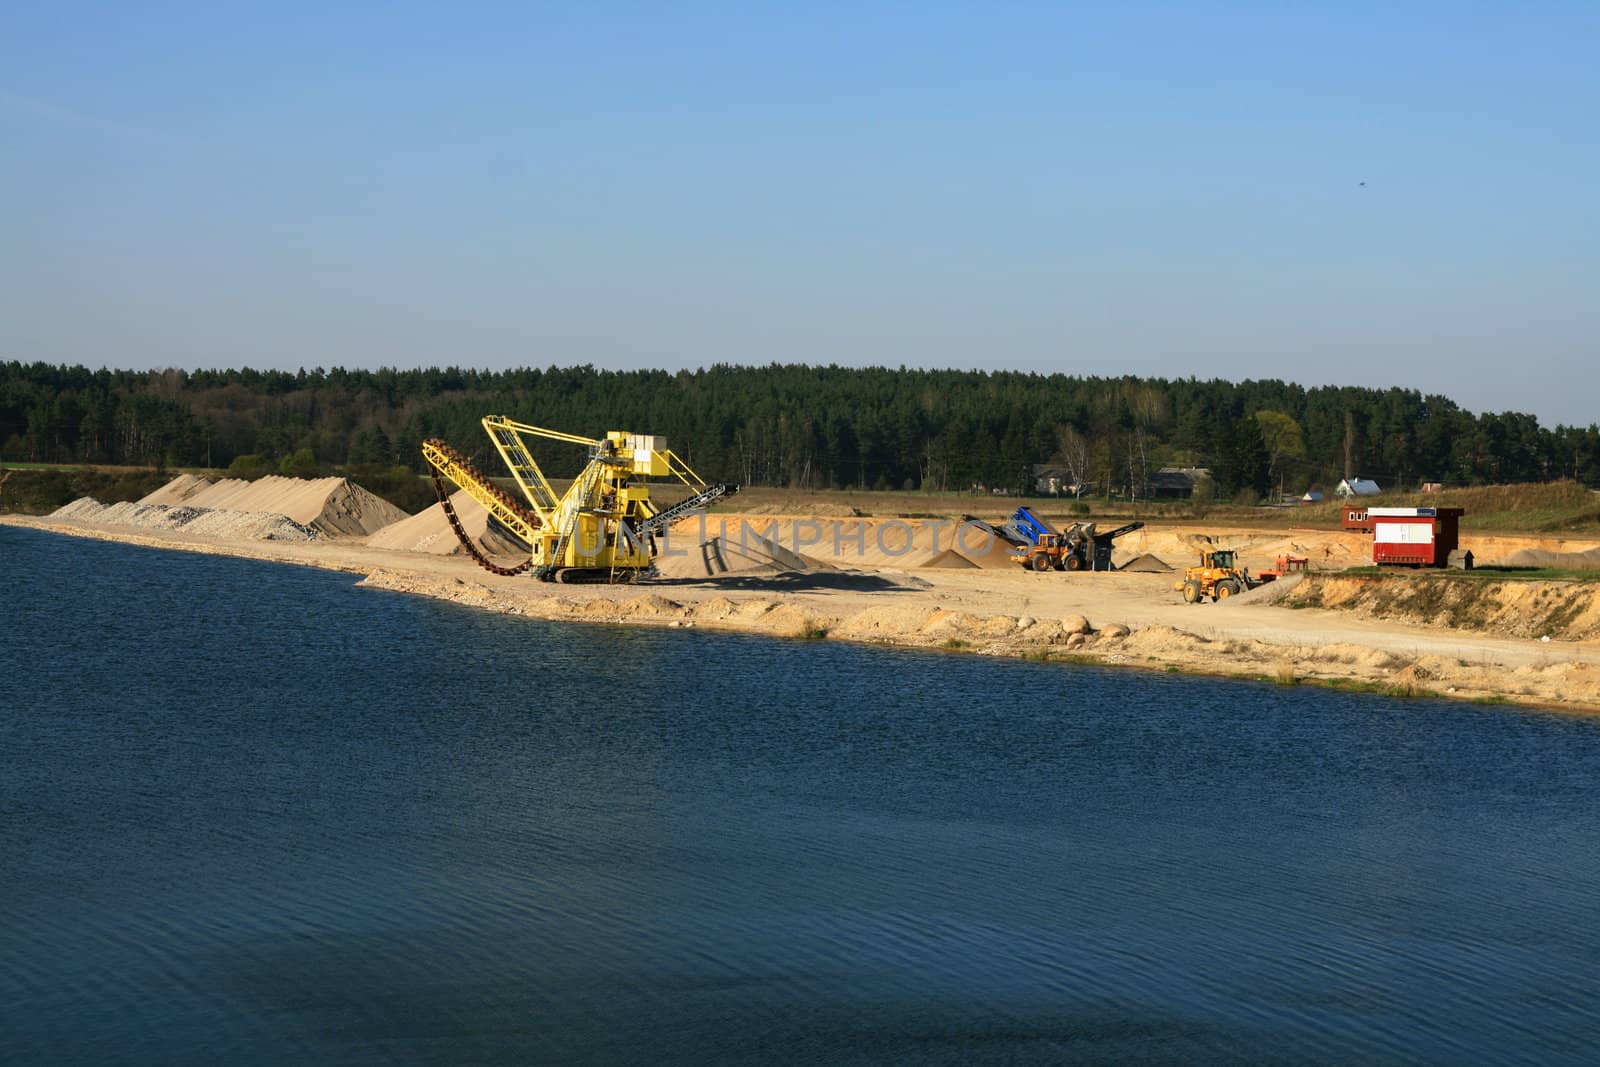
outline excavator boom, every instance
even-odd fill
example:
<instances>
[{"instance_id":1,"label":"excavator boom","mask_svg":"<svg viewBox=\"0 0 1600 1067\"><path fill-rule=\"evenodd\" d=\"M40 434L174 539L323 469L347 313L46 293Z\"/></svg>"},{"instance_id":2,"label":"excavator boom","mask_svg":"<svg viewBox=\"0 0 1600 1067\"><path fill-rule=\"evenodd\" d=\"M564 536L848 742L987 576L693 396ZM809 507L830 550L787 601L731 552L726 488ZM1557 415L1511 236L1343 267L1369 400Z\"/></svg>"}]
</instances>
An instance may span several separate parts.
<instances>
[{"instance_id":1,"label":"excavator boom","mask_svg":"<svg viewBox=\"0 0 1600 1067\"><path fill-rule=\"evenodd\" d=\"M486 477L466 458L442 440L430 439L422 444L423 455L435 472L466 492L489 512L491 516L513 534L530 546L536 543L538 529L544 524L539 516L521 505Z\"/></svg>"}]
</instances>

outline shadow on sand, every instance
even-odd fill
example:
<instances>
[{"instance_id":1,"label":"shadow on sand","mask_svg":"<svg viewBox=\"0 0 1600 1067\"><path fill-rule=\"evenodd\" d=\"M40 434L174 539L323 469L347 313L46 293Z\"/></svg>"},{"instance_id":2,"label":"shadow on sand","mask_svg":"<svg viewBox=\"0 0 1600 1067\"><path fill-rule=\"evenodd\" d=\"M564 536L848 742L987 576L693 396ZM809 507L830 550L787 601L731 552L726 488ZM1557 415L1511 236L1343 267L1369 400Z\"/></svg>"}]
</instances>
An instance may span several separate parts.
<instances>
[{"instance_id":1,"label":"shadow on sand","mask_svg":"<svg viewBox=\"0 0 1600 1067\"><path fill-rule=\"evenodd\" d=\"M915 578L899 581L880 576L847 571L805 571L755 575L751 574L652 579L648 584L653 588L670 587L688 587L754 591L791 592L819 590L872 591L877 592L900 591L908 592L927 587L927 583Z\"/></svg>"}]
</instances>

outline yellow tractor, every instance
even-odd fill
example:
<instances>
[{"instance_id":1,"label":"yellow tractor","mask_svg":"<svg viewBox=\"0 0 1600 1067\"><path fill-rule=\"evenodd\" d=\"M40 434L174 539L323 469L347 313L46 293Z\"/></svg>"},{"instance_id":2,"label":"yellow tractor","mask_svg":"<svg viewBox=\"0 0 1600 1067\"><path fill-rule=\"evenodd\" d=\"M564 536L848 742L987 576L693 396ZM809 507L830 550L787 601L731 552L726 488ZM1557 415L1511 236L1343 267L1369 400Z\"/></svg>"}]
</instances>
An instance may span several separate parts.
<instances>
[{"instance_id":1,"label":"yellow tractor","mask_svg":"<svg viewBox=\"0 0 1600 1067\"><path fill-rule=\"evenodd\" d=\"M1175 590L1182 591L1186 603L1202 603L1207 597L1219 601L1238 594L1273 579L1265 574L1259 579L1252 579L1247 570L1238 566L1235 551L1229 548L1200 551L1200 565L1187 568L1183 579L1174 586Z\"/></svg>"}]
</instances>

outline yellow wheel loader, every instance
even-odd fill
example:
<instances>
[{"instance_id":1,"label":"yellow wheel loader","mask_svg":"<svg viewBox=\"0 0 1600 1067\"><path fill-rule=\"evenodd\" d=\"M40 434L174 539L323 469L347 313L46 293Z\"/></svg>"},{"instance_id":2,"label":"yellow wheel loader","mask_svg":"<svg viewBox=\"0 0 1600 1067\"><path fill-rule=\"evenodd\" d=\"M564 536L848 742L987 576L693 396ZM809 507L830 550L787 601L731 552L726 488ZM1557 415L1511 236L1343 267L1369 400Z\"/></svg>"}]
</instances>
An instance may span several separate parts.
<instances>
[{"instance_id":1,"label":"yellow wheel loader","mask_svg":"<svg viewBox=\"0 0 1600 1067\"><path fill-rule=\"evenodd\" d=\"M1173 588L1182 593L1186 603L1200 603L1208 598L1219 601L1261 585L1277 576L1265 574L1253 580L1247 570L1238 566L1235 551L1230 549L1201 550L1200 565L1187 568L1182 579Z\"/></svg>"}]
</instances>

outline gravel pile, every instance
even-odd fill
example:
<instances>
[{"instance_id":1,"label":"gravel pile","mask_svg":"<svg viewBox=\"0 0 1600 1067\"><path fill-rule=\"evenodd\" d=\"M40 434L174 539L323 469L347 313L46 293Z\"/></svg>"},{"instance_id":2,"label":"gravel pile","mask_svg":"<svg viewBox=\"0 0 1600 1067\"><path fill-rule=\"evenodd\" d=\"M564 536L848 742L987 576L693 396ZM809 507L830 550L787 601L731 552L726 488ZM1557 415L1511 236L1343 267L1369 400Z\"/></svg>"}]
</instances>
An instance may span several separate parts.
<instances>
[{"instance_id":1,"label":"gravel pile","mask_svg":"<svg viewBox=\"0 0 1600 1067\"><path fill-rule=\"evenodd\" d=\"M170 505L123 502L107 506L88 496L74 501L52 513L51 517L88 525L129 527L157 530L174 530L206 536L239 540L309 541L323 537L319 530L280 514L215 509L185 505Z\"/></svg>"}]
</instances>

